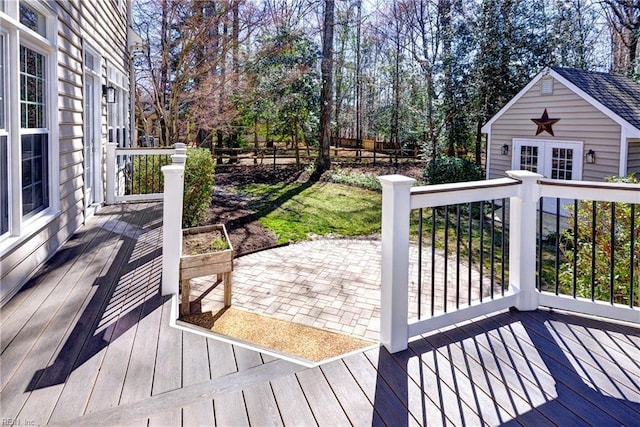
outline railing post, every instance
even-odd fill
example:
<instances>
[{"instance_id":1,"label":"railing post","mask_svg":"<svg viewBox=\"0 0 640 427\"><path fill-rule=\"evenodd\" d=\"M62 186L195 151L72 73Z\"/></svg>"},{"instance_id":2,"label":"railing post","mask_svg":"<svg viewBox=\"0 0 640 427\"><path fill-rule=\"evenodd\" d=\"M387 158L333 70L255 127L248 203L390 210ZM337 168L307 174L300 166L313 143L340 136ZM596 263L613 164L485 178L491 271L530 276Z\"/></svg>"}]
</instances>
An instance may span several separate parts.
<instances>
[{"instance_id":1,"label":"railing post","mask_svg":"<svg viewBox=\"0 0 640 427\"><path fill-rule=\"evenodd\" d=\"M524 311L536 310L539 305L539 293L536 288L536 232L538 201L540 197L540 187L537 181L544 177L539 174L522 170L506 171L509 177L519 180L521 184L518 195L510 198L509 234L510 238L509 247L509 287L517 296L516 309Z\"/></svg>"},{"instance_id":2,"label":"railing post","mask_svg":"<svg viewBox=\"0 0 640 427\"><path fill-rule=\"evenodd\" d=\"M184 164L186 160L187 155L187 151L186 144L182 143L175 143L175 153L172 157L172 163L174 164L181 163L179 164Z\"/></svg>"},{"instance_id":3,"label":"railing post","mask_svg":"<svg viewBox=\"0 0 640 427\"><path fill-rule=\"evenodd\" d=\"M110 205L115 203L116 160L116 153L117 143L107 143L106 148L106 204Z\"/></svg>"},{"instance_id":4,"label":"railing post","mask_svg":"<svg viewBox=\"0 0 640 427\"><path fill-rule=\"evenodd\" d=\"M392 353L408 349L408 281L409 259L409 233L411 202L411 187L416 180L400 175L378 176L382 186L382 233L381 294L380 335L382 344Z\"/></svg>"},{"instance_id":5,"label":"railing post","mask_svg":"<svg viewBox=\"0 0 640 427\"><path fill-rule=\"evenodd\" d=\"M176 148L176 154L172 155L172 165L163 166L161 169L164 176L163 233L162 292L163 296L179 293L179 267L182 243L182 219L184 175L186 156L186 149L184 144L177 143Z\"/></svg>"}]
</instances>

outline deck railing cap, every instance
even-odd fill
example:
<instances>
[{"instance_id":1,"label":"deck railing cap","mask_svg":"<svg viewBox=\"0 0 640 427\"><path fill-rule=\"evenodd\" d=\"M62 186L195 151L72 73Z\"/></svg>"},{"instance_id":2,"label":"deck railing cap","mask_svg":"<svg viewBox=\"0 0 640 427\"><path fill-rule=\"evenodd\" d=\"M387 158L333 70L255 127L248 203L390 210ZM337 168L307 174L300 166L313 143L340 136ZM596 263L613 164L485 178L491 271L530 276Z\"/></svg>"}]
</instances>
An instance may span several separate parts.
<instances>
[{"instance_id":1,"label":"deck railing cap","mask_svg":"<svg viewBox=\"0 0 640 427\"><path fill-rule=\"evenodd\" d=\"M402 175L398 174L394 174L392 175L388 175L378 176L378 180L379 180L383 187L409 187L413 185L416 181L415 179Z\"/></svg>"},{"instance_id":2,"label":"deck railing cap","mask_svg":"<svg viewBox=\"0 0 640 427\"><path fill-rule=\"evenodd\" d=\"M509 170L505 172L509 177L523 181L524 180L538 180L545 177L543 175L529 171L525 170Z\"/></svg>"}]
</instances>

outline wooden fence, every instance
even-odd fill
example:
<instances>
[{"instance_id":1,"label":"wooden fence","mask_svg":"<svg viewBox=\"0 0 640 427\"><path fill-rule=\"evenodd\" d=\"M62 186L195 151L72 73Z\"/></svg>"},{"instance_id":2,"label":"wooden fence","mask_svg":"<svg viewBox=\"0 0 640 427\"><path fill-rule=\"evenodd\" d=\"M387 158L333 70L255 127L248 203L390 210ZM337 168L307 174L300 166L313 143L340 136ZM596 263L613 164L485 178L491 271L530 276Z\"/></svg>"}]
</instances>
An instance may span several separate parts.
<instances>
[{"instance_id":1,"label":"wooden fence","mask_svg":"<svg viewBox=\"0 0 640 427\"><path fill-rule=\"evenodd\" d=\"M214 149L214 156L217 160L217 165L232 165L236 164L247 165L270 165L295 164L298 160L301 165L312 164L318 158L318 148L300 147L297 154L294 148L260 147L258 148L236 148ZM366 148L338 147L333 146L330 150L330 155L332 162L341 163L387 163L400 162L404 163L418 161L417 150L396 149L370 150Z\"/></svg>"}]
</instances>

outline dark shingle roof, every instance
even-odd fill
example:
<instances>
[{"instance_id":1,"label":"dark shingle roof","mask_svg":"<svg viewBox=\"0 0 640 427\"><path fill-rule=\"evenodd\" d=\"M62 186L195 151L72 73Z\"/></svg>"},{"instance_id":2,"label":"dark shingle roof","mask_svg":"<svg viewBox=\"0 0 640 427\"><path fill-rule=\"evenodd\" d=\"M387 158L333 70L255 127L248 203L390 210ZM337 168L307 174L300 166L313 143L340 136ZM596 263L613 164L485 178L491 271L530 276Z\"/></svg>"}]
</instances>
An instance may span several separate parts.
<instances>
[{"instance_id":1,"label":"dark shingle roof","mask_svg":"<svg viewBox=\"0 0 640 427\"><path fill-rule=\"evenodd\" d=\"M551 68L563 77L568 80L587 94L638 129L640 129L640 84L626 77L607 73L596 72L558 67L555 66Z\"/></svg>"}]
</instances>

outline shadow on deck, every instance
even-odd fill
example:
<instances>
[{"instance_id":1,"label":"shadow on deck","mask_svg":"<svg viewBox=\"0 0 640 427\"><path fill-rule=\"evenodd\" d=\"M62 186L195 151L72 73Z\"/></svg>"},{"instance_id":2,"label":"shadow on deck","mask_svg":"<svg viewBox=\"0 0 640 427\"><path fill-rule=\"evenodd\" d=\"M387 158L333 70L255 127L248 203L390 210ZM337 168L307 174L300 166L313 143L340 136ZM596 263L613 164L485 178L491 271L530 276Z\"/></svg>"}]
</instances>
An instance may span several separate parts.
<instances>
[{"instance_id":1,"label":"shadow on deck","mask_svg":"<svg viewBox=\"0 0 640 427\"><path fill-rule=\"evenodd\" d=\"M378 378L374 405L382 423L431 425L435 424L474 425L485 423L492 425L546 425L550 424L605 425L638 425L640 413L640 331L633 327L567 314L540 310L535 312L505 312L425 337L411 343L408 350L392 355L382 348L377 359ZM409 410L389 404L391 391Z\"/></svg>"},{"instance_id":2,"label":"shadow on deck","mask_svg":"<svg viewBox=\"0 0 640 427\"><path fill-rule=\"evenodd\" d=\"M355 354L309 369L238 346L168 327L170 301L160 296L162 206L156 203L106 207L78 234L2 309L2 362L0 399L3 417L36 424L129 425L397 425L533 425L638 425L640 413L640 328L552 311L519 312L506 311L413 340L407 351L391 355L383 347Z\"/></svg>"}]
</instances>

